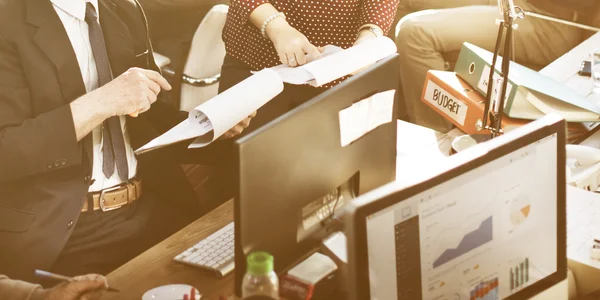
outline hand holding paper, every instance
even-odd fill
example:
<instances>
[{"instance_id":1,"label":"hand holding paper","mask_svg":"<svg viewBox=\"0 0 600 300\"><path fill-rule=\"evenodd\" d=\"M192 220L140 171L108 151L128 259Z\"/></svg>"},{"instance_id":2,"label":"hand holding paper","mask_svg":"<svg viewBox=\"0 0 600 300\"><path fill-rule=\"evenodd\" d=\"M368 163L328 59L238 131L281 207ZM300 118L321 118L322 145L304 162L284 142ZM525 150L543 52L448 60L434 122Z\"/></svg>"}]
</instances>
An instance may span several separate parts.
<instances>
[{"instance_id":1,"label":"hand holding paper","mask_svg":"<svg viewBox=\"0 0 600 300\"><path fill-rule=\"evenodd\" d=\"M314 86L320 86L362 69L396 52L395 43L386 37L379 37L365 42L345 50L335 46L326 46L319 58L300 67L293 68L285 65L278 66L256 72L250 77L195 108L190 112L188 118L164 134L137 150L138 154L185 140L196 138L189 148L197 148L206 146L220 138L230 138L240 133L244 129L257 110L283 91L284 83L301 84L310 84Z\"/></svg>"},{"instance_id":2,"label":"hand holding paper","mask_svg":"<svg viewBox=\"0 0 600 300\"><path fill-rule=\"evenodd\" d=\"M236 125L255 113L255 111L283 91L283 83L277 74L268 68L255 74L222 93L194 108L189 114L188 118L167 132L134 152L138 154L186 140L200 137L193 147L198 148L209 144L220 137L231 129L235 129Z\"/></svg>"},{"instance_id":3,"label":"hand holding paper","mask_svg":"<svg viewBox=\"0 0 600 300\"><path fill-rule=\"evenodd\" d=\"M279 74L284 82L294 84L309 84L313 86L321 86L347 75L355 73L368 66L396 52L397 49L395 43L390 39L386 37L379 37L362 42L345 50L335 46L328 45L319 59L308 63L302 66L293 68L286 65L281 65L271 68Z\"/></svg>"}]
</instances>

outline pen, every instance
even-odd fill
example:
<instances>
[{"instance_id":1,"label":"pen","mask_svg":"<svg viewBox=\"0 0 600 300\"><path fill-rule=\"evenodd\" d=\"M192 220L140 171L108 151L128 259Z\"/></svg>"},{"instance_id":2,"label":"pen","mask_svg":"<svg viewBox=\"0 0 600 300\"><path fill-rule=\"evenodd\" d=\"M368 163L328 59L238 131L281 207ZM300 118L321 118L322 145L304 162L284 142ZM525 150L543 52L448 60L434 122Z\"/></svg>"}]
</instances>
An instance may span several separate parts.
<instances>
[{"instance_id":1,"label":"pen","mask_svg":"<svg viewBox=\"0 0 600 300\"><path fill-rule=\"evenodd\" d=\"M52 279L58 281L64 281L69 282L74 281L74 279L70 277L65 276L41 270L35 270L35 276L42 278ZM107 291L112 292L120 292L119 290L111 287L107 287Z\"/></svg>"}]
</instances>

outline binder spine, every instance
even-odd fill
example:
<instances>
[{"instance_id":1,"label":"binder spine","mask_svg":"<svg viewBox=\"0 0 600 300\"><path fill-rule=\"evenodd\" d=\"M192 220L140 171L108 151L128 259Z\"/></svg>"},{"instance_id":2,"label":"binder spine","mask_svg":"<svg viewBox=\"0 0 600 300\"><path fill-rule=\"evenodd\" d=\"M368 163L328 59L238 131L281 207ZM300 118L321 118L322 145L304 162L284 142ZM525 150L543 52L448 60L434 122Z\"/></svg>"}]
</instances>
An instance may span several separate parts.
<instances>
[{"instance_id":1,"label":"binder spine","mask_svg":"<svg viewBox=\"0 0 600 300\"><path fill-rule=\"evenodd\" d=\"M491 69L491 61L489 62L477 54L464 44L463 43L455 68L455 73L471 86L475 88L475 90L485 97L487 93L487 88L489 77L489 73ZM509 78L509 81L507 91L507 95L505 100L504 113L510 116L510 112L517 93L518 86ZM494 91L495 93L500 86L498 86L498 79L500 79L500 72L495 69L495 76ZM498 63L501 63L500 58Z\"/></svg>"}]
</instances>

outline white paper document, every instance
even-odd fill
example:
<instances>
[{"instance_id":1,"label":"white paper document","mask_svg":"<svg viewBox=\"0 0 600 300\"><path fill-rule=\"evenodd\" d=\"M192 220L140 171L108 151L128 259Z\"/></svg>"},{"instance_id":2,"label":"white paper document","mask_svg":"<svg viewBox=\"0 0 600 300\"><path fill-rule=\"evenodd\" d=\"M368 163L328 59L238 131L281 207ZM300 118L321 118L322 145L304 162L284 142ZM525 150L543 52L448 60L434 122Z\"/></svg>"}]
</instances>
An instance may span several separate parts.
<instances>
[{"instance_id":1,"label":"white paper document","mask_svg":"<svg viewBox=\"0 0 600 300\"><path fill-rule=\"evenodd\" d=\"M403 121L398 121L398 128L397 126L398 138L397 145L396 182L400 183L404 186L408 186L420 182L437 174L441 170L446 168L449 162L448 157L450 154L451 144L456 137L465 134L456 128L447 133L441 133L431 129Z\"/></svg>"},{"instance_id":2,"label":"white paper document","mask_svg":"<svg viewBox=\"0 0 600 300\"><path fill-rule=\"evenodd\" d=\"M190 120L185 120L174 127L165 133L151 141L145 145L135 151L136 154L140 154L174 144L178 142L197 137L208 133L212 131L212 127L209 121L202 124L197 123L195 124L189 121Z\"/></svg>"},{"instance_id":3,"label":"white paper document","mask_svg":"<svg viewBox=\"0 0 600 300\"><path fill-rule=\"evenodd\" d=\"M355 103L351 106L339 112L340 130L341 146L343 147L348 145L379 126L388 123L392 121L395 90L388 91L379 93Z\"/></svg>"},{"instance_id":4,"label":"white paper document","mask_svg":"<svg viewBox=\"0 0 600 300\"><path fill-rule=\"evenodd\" d=\"M199 137L188 147L193 148L198 148L206 146L221 136L251 114L264 105L283 91L283 83L277 73L269 69L264 69L236 85L197 107L190 112L189 120L200 119L207 117L210 121L214 130L210 133Z\"/></svg>"},{"instance_id":5,"label":"white paper document","mask_svg":"<svg viewBox=\"0 0 600 300\"><path fill-rule=\"evenodd\" d=\"M571 259L600 268L600 261L591 259L590 256L594 238L600 238L600 194L573 187L567 184L567 257Z\"/></svg>"},{"instance_id":6,"label":"white paper document","mask_svg":"<svg viewBox=\"0 0 600 300\"><path fill-rule=\"evenodd\" d=\"M305 84L309 84L313 86L321 86L366 67L396 52L397 49L394 41L386 37L379 37L349 48L344 50L335 46L326 46L324 51L319 59L310 62L300 67L290 67L286 65L281 65L271 68L279 74L284 82L298 85Z\"/></svg>"},{"instance_id":7,"label":"white paper document","mask_svg":"<svg viewBox=\"0 0 600 300\"><path fill-rule=\"evenodd\" d=\"M314 80L314 75L309 72L304 66L296 67L291 67L286 64L283 64L270 68L277 73L285 83L300 85L308 83ZM319 58L319 59L323 59L328 56L343 51L343 49L337 46L327 45ZM307 57L307 61L309 61L309 65L313 60L314 62L314 57Z\"/></svg>"},{"instance_id":8,"label":"white paper document","mask_svg":"<svg viewBox=\"0 0 600 300\"><path fill-rule=\"evenodd\" d=\"M380 37L355 46L345 50L335 46L326 46L320 58L300 67L293 68L285 66L279 66L255 72L253 75L222 93L203 103L190 111L188 118L167 132L135 151L136 155L186 140L195 139L188 148L198 148L207 146L268 102L282 92L284 87L283 83L302 84L308 83L316 86L320 86L350 74L378 61L396 52L395 42L386 37ZM384 99L380 100L374 100L370 105L370 115L365 121L365 126L375 127L380 125L377 120L384 118L383 113L389 106L393 105L393 93L390 102Z\"/></svg>"},{"instance_id":9,"label":"white paper document","mask_svg":"<svg viewBox=\"0 0 600 300\"><path fill-rule=\"evenodd\" d=\"M194 108L189 114L188 118L167 132L135 151L138 154L189 139L198 138L190 147L198 148L208 145L283 91L283 83L277 73L269 69L264 69L222 93Z\"/></svg>"}]
</instances>

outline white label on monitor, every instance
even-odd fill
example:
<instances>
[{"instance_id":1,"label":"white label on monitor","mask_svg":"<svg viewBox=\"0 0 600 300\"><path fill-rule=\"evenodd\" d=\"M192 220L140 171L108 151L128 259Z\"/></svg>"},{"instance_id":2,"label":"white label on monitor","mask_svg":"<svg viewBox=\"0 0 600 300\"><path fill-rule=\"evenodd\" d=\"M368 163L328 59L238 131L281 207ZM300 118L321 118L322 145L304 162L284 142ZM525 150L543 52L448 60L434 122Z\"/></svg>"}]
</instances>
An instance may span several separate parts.
<instances>
[{"instance_id":1,"label":"white label on monitor","mask_svg":"<svg viewBox=\"0 0 600 300\"><path fill-rule=\"evenodd\" d=\"M483 70L477 88L482 91L484 95L487 93L489 76L490 72L490 67L486 65ZM502 82L500 75L497 73L495 73L493 79L494 79L494 83L492 95L495 97L498 93L498 87L499 89L498 83ZM507 87L504 104L505 109L508 103L507 100L511 92L513 85L509 80Z\"/></svg>"},{"instance_id":2,"label":"white label on monitor","mask_svg":"<svg viewBox=\"0 0 600 300\"><path fill-rule=\"evenodd\" d=\"M465 121L467 113L468 107L465 103L459 100L442 88L435 83L431 81L427 81L427 87L425 92L424 99L439 109L445 115L455 121L464 126Z\"/></svg>"},{"instance_id":3,"label":"white label on monitor","mask_svg":"<svg viewBox=\"0 0 600 300\"><path fill-rule=\"evenodd\" d=\"M341 145L343 148L379 126L391 122L392 120L395 90L382 92L362 100L339 112L340 130Z\"/></svg>"}]
</instances>

